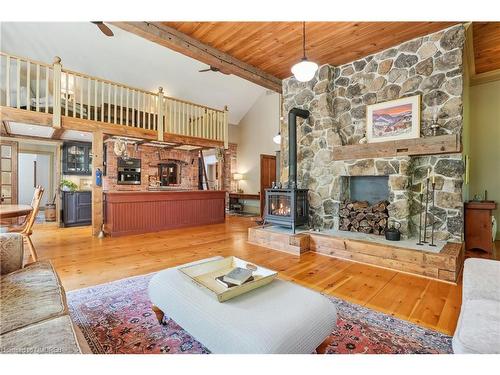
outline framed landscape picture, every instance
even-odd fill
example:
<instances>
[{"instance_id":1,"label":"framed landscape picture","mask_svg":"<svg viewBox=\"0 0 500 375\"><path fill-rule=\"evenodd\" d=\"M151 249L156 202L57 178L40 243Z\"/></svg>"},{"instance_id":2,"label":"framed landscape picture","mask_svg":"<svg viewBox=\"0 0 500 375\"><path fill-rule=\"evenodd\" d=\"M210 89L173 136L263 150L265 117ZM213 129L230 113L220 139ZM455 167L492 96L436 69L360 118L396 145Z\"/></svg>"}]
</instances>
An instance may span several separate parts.
<instances>
[{"instance_id":1,"label":"framed landscape picture","mask_svg":"<svg viewBox=\"0 0 500 375\"><path fill-rule=\"evenodd\" d=\"M404 139L419 138L420 134L420 95L413 96L367 106L367 128L366 135L368 143L380 142Z\"/></svg>"}]
</instances>

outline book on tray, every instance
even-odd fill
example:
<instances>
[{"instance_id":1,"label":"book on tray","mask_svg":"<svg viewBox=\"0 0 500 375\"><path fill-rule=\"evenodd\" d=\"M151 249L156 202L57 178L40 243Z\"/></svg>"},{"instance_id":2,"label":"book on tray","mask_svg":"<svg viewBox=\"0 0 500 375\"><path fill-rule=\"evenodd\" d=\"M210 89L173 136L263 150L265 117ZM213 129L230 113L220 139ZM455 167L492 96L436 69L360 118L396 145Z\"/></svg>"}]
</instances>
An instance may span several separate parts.
<instances>
[{"instance_id":1,"label":"book on tray","mask_svg":"<svg viewBox=\"0 0 500 375\"><path fill-rule=\"evenodd\" d=\"M236 267L229 272L225 275L220 276L215 278L217 281L226 287L231 288L229 287L239 286L245 283L253 280L252 271L241 267Z\"/></svg>"}]
</instances>

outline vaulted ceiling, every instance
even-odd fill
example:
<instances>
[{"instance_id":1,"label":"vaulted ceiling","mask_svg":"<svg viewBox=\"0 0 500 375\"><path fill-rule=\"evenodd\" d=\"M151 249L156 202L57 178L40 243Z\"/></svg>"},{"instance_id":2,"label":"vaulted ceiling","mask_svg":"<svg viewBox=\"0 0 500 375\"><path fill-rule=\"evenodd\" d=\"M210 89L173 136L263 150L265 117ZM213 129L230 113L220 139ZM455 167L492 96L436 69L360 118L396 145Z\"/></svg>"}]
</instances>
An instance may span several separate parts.
<instances>
[{"instance_id":1,"label":"vaulted ceiling","mask_svg":"<svg viewBox=\"0 0 500 375\"><path fill-rule=\"evenodd\" d=\"M268 88L279 91L281 86L280 80L291 76L291 67L302 58L302 22L125 22L118 25L126 30L204 62ZM388 48L414 38L435 32L459 23L455 22L306 22L306 49L308 58L320 64L341 65ZM472 22L473 39L469 49L474 52L472 57L471 74L473 78L483 76L500 76L500 22Z\"/></svg>"},{"instance_id":2,"label":"vaulted ceiling","mask_svg":"<svg viewBox=\"0 0 500 375\"><path fill-rule=\"evenodd\" d=\"M500 22L473 22L473 42L475 66L475 73L480 74L489 72L500 69Z\"/></svg>"},{"instance_id":3,"label":"vaulted ceiling","mask_svg":"<svg viewBox=\"0 0 500 375\"><path fill-rule=\"evenodd\" d=\"M164 24L255 67L281 79L291 76L290 68L302 58L302 22L164 22ZM306 49L308 58L321 65L327 63L335 65L340 65L377 52L417 37L432 33L450 26L458 22L306 22Z\"/></svg>"}]
</instances>

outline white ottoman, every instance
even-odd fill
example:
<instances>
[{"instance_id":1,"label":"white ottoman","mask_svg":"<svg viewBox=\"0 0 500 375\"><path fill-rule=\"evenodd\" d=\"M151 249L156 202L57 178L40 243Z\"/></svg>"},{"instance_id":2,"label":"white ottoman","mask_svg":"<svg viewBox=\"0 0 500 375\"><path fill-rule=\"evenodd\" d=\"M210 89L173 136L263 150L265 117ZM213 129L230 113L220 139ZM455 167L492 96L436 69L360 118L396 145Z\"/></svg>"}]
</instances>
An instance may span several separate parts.
<instances>
[{"instance_id":1,"label":"white ottoman","mask_svg":"<svg viewBox=\"0 0 500 375\"><path fill-rule=\"evenodd\" d=\"M295 353L311 354L323 342L336 326L336 308L330 300L318 293L290 282L275 280L270 284L225 302L221 304L200 287L191 282L188 278L175 268L169 268L154 275L149 284L149 296L153 304L176 322L213 353L259 354L274 353L290 354ZM204 262L218 257L199 261Z\"/></svg>"}]
</instances>

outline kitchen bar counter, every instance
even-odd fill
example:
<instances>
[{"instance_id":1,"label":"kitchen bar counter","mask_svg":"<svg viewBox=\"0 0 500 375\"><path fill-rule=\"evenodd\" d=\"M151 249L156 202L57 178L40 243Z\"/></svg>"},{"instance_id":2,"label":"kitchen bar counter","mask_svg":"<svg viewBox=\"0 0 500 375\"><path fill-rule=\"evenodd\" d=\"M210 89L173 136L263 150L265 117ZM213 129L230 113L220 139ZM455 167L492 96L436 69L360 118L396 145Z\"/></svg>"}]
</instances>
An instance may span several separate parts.
<instances>
[{"instance_id":1,"label":"kitchen bar counter","mask_svg":"<svg viewBox=\"0 0 500 375\"><path fill-rule=\"evenodd\" d=\"M145 233L177 228L222 223L225 219L225 191L211 191L196 190L192 191L126 191L104 192L105 216L104 221L106 234L116 236Z\"/></svg>"}]
</instances>

